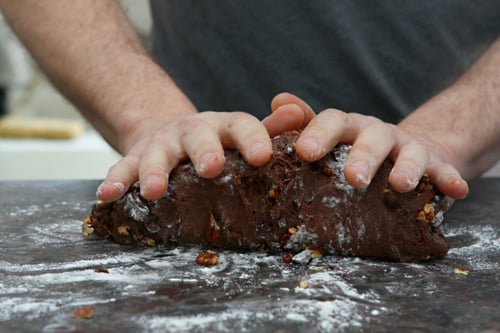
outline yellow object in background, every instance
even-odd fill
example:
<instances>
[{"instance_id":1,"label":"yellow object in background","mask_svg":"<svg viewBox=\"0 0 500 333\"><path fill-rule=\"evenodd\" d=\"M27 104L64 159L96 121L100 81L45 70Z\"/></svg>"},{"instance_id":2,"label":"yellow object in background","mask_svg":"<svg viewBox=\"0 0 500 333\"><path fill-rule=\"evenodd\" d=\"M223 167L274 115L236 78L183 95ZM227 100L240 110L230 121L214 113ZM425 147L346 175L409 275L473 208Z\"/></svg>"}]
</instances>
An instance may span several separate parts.
<instances>
[{"instance_id":1,"label":"yellow object in background","mask_svg":"<svg viewBox=\"0 0 500 333\"><path fill-rule=\"evenodd\" d=\"M14 116L6 116L0 119L0 136L17 137L21 137L63 139L70 139L78 136L82 134L85 128L85 123L81 120L73 119L41 118Z\"/></svg>"}]
</instances>

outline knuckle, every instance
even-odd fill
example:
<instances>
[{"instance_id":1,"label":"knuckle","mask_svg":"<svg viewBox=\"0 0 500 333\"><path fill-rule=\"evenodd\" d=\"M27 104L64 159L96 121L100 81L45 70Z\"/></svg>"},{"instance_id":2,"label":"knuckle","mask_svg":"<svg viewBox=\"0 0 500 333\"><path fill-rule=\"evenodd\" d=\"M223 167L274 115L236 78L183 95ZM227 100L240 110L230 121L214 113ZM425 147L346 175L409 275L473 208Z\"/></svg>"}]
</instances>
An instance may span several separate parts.
<instances>
[{"instance_id":1,"label":"knuckle","mask_svg":"<svg viewBox=\"0 0 500 333\"><path fill-rule=\"evenodd\" d=\"M386 123L381 120L378 118L374 116L370 115L364 115L364 117L370 122L368 123L378 124L382 124L391 125L393 124Z\"/></svg>"},{"instance_id":2,"label":"knuckle","mask_svg":"<svg viewBox=\"0 0 500 333\"><path fill-rule=\"evenodd\" d=\"M255 117L249 114L242 112L237 111L239 112L233 112L231 116L229 118L227 125L228 129L233 130L231 129L238 128L243 124L248 124L248 122L252 122L257 121Z\"/></svg>"},{"instance_id":3,"label":"knuckle","mask_svg":"<svg viewBox=\"0 0 500 333\"><path fill-rule=\"evenodd\" d=\"M349 121L350 116L349 115L349 114L345 112L335 108L330 108L323 110L320 114L321 116L325 116L333 118L337 120L337 121L341 121L344 122Z\"/></svg>"},{"instance_id":4,"label":"knuckle","mask_svg":"<svg viewBox=\"0 0 500 333\"><path fill-rule=\"evenodd\" d=\"M157 165L151 165L143 166L140 171L140 173L142 176L147 175L152 175L161 176L165 174L166 170L165 166L160 165L156 164Z\"/></svg>"},{"instance_id":5,"label":"knuckle","mask_svg":"<svg viewBox=\"0 0 500 333\"><path fill-rule=\"evenodd\" d=\"M377 157L376 150L374 147L375 142L372 143L364 142L357 141L355 145L354 145L350 154L350 155L355 156L365 156L363 157L368 158L371 160L377 160Z\"/></svg>"},{"instance_id":6,"label":"knuckle","mask_svg":"<svg viewBox=\"0 0 500 333\"><path fill-rule=\"evenodd\" d=\"M127 155L111 166L109 170L110 173L113 174L117 173L123 170L129 170L137 166L138 165L139 157L135 155Z\"/></svg>"},{"instance_id":7,"label":"knuckle","mask_svg":"<svg viewBox=\"0 0 500 333\"><path fill-rule=\"evenodd\" d=\"M378 136L390 137L394 137L395 135L395 125L387 123L380 121L375 121L367 127L371 130L375 132Z\"/></svg>"},{"instance_id":8,"label":"knuckle","mask_svg":"<svg viewBox=\"0 0 500 333\"><path fill-rule=\"evenodd\" d=\"M209 126L205 120L196 117L192 117L189 119L184 119L180 125L179 123L179 125L181 129L181 137L184 138L193 135L197 135Z\"/></svg>"},{"instance_id":9,"label":"knuckle","mask_svg":"<svg viewBox=\"0 0 500 333\"><path fill-rule=\"evenodd\" d=\"M326 118L325 120L330 122L334 122L341 125L339 126L345 130L356 128L357 124L356 121L356 117L351 113L345 112L341 110L333 108L329 108L321 112L318 118Z\"/></svg>"},{"instance_id":10,"label":"knuckle","mask_svg":"<svg viewBox=\"0 0 500 333\"><path fill-rule=\"evenodd\" d=\"M167 133L170 131L157 130L152 133L150 139L149 137L149 141L148 145L150 145L150 146L155 144L158 142L162 142L166 141Z\"/></svg>"}]
</instances>

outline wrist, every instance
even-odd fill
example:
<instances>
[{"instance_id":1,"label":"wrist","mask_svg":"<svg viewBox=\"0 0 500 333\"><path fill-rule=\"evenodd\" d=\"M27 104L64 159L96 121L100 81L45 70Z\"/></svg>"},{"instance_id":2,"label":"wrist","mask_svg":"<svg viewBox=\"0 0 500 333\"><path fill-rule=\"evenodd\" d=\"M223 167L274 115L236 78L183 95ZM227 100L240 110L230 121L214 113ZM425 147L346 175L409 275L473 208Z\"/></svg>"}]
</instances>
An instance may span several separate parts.
<instances>
[{"instance_id":1,"label":"wrist","mask_svg":"<svg viewBox=\"0 0 500 333\"><path fill-rule=\"evenodd\" d=\"M169 121L167 120L198 112L195 107L181 91L175 88L176 91L160 91L151 89L137 97L131 99L118 107L115 112L110 112L110 116L114 118L107 121L114 126L116 135L117 148L121 154L125 154L130 151L131 146L137 142L145 134L150 133L154 133L157 127Z\"/></svg>"},{"instance_id":2,"label":"wrist","mask_svg":"<svg viewBox=\"0 0 500 333\"><path fill-rule=\"evenodd\" d=\"M495 157L500 153L494 145L499 140L498 133L498 123L493 119L488 120L485 116L492 113L487 99L481 97L481 93L463 82L457 83L435 96L416 110L401 122L398 126L425 145L431 153L439 157L442 161L455 167L465 179L472 179L477 177L487 170L495 161Z\"/></svg>"}]
</instances>

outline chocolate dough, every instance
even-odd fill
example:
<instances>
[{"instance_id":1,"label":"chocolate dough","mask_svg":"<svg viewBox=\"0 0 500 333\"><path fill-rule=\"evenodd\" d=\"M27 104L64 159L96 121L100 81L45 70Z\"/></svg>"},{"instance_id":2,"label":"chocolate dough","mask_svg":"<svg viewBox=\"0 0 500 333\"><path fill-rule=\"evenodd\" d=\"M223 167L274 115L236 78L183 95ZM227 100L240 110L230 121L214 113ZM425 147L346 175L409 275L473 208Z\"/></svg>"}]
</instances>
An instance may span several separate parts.
<instances>
[{"instance_id":1,"label":"chocolate dough","mask_svg":"<svg viewBox=\"0 0 500 333\"><path fill-rule=\"evenodd\" d=\"M333 254L401 260L424 260L445 256L449 248L447 241L438 228L442 220L446 205L443 197L429 182L428 177L424 176L415 190L407 193L399 193L392 189L388 182L388 175L392 167L391 161L385 161L368 187L364 189L358 189L349 185L344 178L343 169L350 149L350 145L340 144L319 161L311 163L300 160L295 153L294 144L298 134L290 132L272 139L274 155L271 161L261 167L249 166L237 151L227 149L225 167L218 177L211 179L199 178L191 163L180 164L171 174L168 190L162 199L148 201L142 198L137 185L131 187L123 197L115 202L99 202L93 208L92 214L86 218L83 227L85 235L94 234L104 237L110 237L120 244L140 242L152 245L159 244L191 244L238 250L275 250L295 253L311 246Z\"/></svg>"}]
</instances>

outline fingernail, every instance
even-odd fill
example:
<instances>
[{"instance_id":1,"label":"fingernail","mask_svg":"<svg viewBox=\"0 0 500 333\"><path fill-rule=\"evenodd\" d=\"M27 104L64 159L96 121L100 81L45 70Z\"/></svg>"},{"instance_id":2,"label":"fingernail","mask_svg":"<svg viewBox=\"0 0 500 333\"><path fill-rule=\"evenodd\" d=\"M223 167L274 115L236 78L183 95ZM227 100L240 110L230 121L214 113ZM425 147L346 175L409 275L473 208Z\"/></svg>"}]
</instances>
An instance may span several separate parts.
<instances>
[{"instance_id":1,"label":"fingernail","mask_svg":"<svg viewBox=\"0 0 500 333\"><path fill-rule=\"evenodd\" d=\"M413 177L410 175L415 174L413 171L412 173L410 169L395 169L391 170L391 173L400 174L399 178L403 178L402 181L407 184L406 190L410 190L414 188L418 185L419 179L415 178L417 177Z\"/></svg>"},{"instance_id":2,"label":"fingernail","mask_svg":"<svg viewBox=\"0 0 500 333\"><path fill-rule=\"evenodd\" d=\"M414 178L412 179L410 170L404 169L397 171L401 174L404 175L408 185L412 188L416 187L418 183L418 179Z\"/></svg>"},{"instance_id":3,"label":"fingernail","mask_svg":"<svg viewBox=\"0 0 500 333\"><path fill-rule=\"evenodd\" d=\"M102 188L104 184L104 182L102 183L97 187L96 194L97 197L100 197L102 193Z\"/></svg>"},{"instance_id":4,"label":"fingernail","mask_svg":"<svg viewBox=\"0 0 500 333\"><path fill-rule=\"evenodd\" d=\"M369 165L364 161L354 161L350 166L350 167L355 169L356 171L356 177L357 181L367 187L370 183L370 179L368 177L369 169Z\"/></svg>"},{"instance_id":5,"label":"fingernail","mask_svg":"<svg viewBox=\"0 0 500 333\"><path fill-rule=\"evenodd\" d=\"M112 184L115 188L119 189L119 191L123 193L124 191L125 193L126 188L124 184L120 182L113 182Z\"/></svg>"},{"instance_id":6,"label":"fingernail","mask_svg":"<svg viewBox=\"0 0 500 333\"><path fill-rule=\"evenodd\" d=\"M102 193L102 188L105 186L111 186L119 190L119 192L123 194L125 192L126 188L124 184L120 182L110 182L105 180L99 185L96 192L96 196L99 197Z\"/></svg>"},{"instance_id":7,"label":"fingernail","mask_svg":"<svg viewBox=\"0 0 500 333\"><path fill-rule=\"evenodd\" d=\"M318 143L317 139L314 137L305 137L307 138L300 139L298 143L303 147L305 147L307 151L309 151L310 154L308 155L313 156L314 156L318 149L319 144Z\"/></svg>"},{"instance_id":8,"label":"fingernail","mask_svg":"<svg viewBox=\"0 0 500 333\"><path fill-rule=\"evenodd\" d=\"M252 156L258 155L260 153L265 149L266 145L262 142L258 141L251 144L249 148L249 155Z\"/></svg>"},{"instance_id":9,"label":"fingernail","mask_svg":"<svg viewBox=\"0 0 500 333\"><path fill-rule=\"evenodd\" d=\"M215 159L216 157L216 155L214 153L209 152L202 154L202 156L200 158L200 163L198 167L198 173L203 173L208 169L208 165L210 161Z\"/></svg>"},{"instance_id":10,"label":"fingernail","mask_svg":"<svg viewBox=\"0 0 500 333\"><path fill-rule=\"evenodd\" d=\"M468 194L468 186L467 182L463 179L460 178L456 179L455 177L455 179L451 181L451 184L456 187L466 186L466 190L464 194L456 198L458 199L464 199Z\"/></svg>"},{"instance_id":11,"label":"fingernail","mask_svg":"<svg viewBox=\"0 0 500 333\"><path fill-rule=\"evenodd\" d=\"M148 176L141 187L141 194L143 197L146 193L149 187L161 181L159 177L155 175L152 175Z\"/></svg>"},{"instance_id":12,"label":"fingernail","mask_svg":"<svg viewBox=\"0 0 500 333\"><path fill-rule=\"evenodd\" d=\"M283 109L289 105L291 104L284 104L282 105L281 105L272 112L275 112Z\"/></svg>"}]
</instances>

